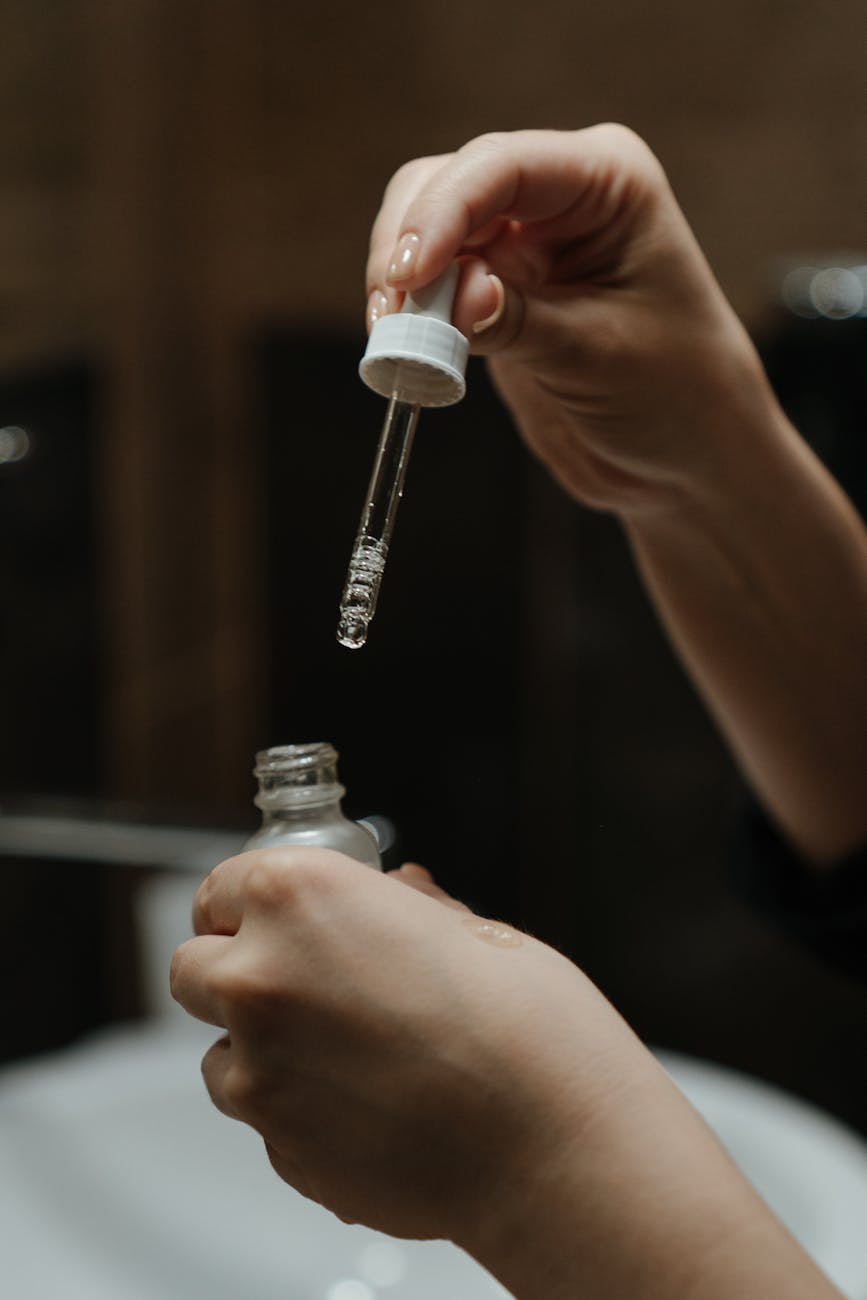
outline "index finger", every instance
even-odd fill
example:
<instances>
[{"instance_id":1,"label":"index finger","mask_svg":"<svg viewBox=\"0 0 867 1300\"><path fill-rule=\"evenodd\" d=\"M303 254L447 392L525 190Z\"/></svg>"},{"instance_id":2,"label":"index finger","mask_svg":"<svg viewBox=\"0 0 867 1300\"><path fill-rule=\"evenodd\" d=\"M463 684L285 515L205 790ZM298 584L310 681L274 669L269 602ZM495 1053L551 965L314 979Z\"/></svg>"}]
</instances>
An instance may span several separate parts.
<instances>
[{"instance_id":1,"label":"index finger","mask_svg":"<svg viewBox=\"0 0 867 1300\"><path fill-rule=\"evenodd\" d=\"M417 158L403 165L393 176L386 187L380 208L372 226L366 272L366 290L368 294L375 288L384 288L389 256L401 231L404 214L415 196L444 165L450 155Z\"/></svg>"},{"instance_id":2,"label":"index finger","mask_svg":"<svg viewBox=\"0 0 867 1300\"><path fill-rule=\"evenodd\" d=\"M247 877L260 855L252 849L220 862L205 878L194 896L192 918L195 935L234 935L239 930L245 910L245 888Z\"/></svg>"},{"instance_id":3,"label":"index finger","mask_svg":"<svg viewBox=\"0 0 867 1300\"><path fill-rule=\"evenodd\" d=\"M385 287L390 258L396 243L405 226L405 215L413 202L455 158L454 154L424 157L413 160L399 169L387 185L379 211L372 226L366 270L366 287L368 296L373 289ZM468 233L463 243L469 249L476 243L484 243L500 229L502 220L495 216L493 221Z\"/></svg>"},{"instance_id":4,"label":"index finger","mask_svg":"<svg viewBox=\"0 0 867 1300\"><path fill-rule=\"evenodd\" d=\"M556 223L568 216L572 238L591 233L610 222L638 183L647 179L655 160L646 145L626 127L607 125L574 131L530 130L483 135L468 143L433 171L410 199L397 225L396 240L415 235L417 242L415 257L401 275L388 274L390 259L378 241L371 280L411 291L430 282L466 247L478 242L478 234L497 222Z\"/></svg>"}]
</instances>

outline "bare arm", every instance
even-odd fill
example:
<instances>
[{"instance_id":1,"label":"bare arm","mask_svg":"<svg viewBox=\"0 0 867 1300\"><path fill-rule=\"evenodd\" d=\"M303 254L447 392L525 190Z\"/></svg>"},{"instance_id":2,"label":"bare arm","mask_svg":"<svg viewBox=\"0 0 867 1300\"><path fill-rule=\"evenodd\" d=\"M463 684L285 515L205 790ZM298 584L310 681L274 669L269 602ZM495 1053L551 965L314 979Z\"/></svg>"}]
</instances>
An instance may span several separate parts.
<instances>
[{"instance_id":1,"label":"bare arm","mask_svg":"<svg viewBox=\"0 0 867 1300\"><path fill-rule=\"evenodd\" d=\"M750 342L716 283L651 151L625 129L608 126L570 133L520 132L475 140L449 158L422 160L399 172L386 195L372 238L367 280L379 310L394 307L399 289L425 283L458 253L465 263L455 320L487 357L495 381L529 446L577 500L616 513L627 530L641 571L674 643L755 792L799 851L821 865L867 838L867 537L853 509L781 414ZM498 305L491 274L506 286Z\"/></svg>"},{"instance_id":2,"label":"bare arm","mask_svg":"<svg viewBox=\"0 0 867 1300\"><path fill-rule=\"evenodd\" d=\"M770 399L735 431L729 474L692 492L670 510L625 521L639 567L675 646L752 786L780 827L807 858L822 865L867 841L867 531L851 504Z\"/></svg>"},{"instance_id":3,"label":"bare arm","mask_svg":"<svg viewBox=\"0 0 867 1300\"><path fill-rule=\"evenodd\" d=\"M470 1239L470 1250L521 1300L697 1300L733 1300L762 1295L797 1300L840 1300L839 1292L803 1252L747 1184L701 1121L678 1099L665 1096L662 1082L655 1097L653 1081L639 1075L640 1104L631 1105L628 1087L622 1090L616 1128L591 1128L560 1164L536 1170L539 1187L525 1184L511 1214L498 1219L491 1239Z\"/></svg>"}]
</instances>

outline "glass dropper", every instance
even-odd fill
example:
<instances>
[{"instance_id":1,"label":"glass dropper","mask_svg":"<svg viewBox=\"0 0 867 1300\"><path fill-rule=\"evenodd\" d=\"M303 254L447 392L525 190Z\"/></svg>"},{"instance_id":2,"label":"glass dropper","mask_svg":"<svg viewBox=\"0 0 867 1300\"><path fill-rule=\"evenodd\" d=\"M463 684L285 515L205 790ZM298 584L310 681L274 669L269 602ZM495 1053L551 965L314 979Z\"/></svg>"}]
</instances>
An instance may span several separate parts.
<instances>
[{"instance_id":1,"label":"glass dropper","mask_svg":"<svg viewBox=\"0 0 867 1300\"><path fill-rule=\"evenodd\" d=\"M389 401L341 600L337 639L345 647L356 649L365 644L369 624L373 617L398 507L401 497L413 439L420 411L419 404L401 400L395 390Z\"/></svg>"},{"instance_id":2,"label":"glass dropper","mask_svg":"<svg viewBox=\"0 0 867 1300\"><path fill-rule=\"evenodd\" d=\"M440 277L418 292L407 294L400 312L381 316L373 326L359 370L364 383L389 401L343 591L337 633L339 643L356 650L364 645L375 610L420 408L452 405L462 398L465 391L464 373L468 354L468 340L451 323L451 310L460 269L453 263Z\"/></svg>"}]
</instances>

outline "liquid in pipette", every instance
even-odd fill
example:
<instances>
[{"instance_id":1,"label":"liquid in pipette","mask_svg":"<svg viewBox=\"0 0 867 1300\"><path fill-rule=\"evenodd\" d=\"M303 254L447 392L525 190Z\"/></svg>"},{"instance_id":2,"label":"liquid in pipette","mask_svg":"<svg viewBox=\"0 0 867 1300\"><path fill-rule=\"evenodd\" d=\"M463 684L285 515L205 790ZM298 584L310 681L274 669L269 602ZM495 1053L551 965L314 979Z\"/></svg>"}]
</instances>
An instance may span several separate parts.
<instances>
[{"instance_id":1,"label":"liquid in pipette","mask_svg":"<svg viewBox=\"0 0 867 1300\"><path fill-rule=\"evenodd\" d=\"M365 644L370 623L375 611L398 506L401 499L407 466L419 413L419 405L401 400L395 391L389 402L342 594L337 632L339 644L357 650Z\"/></svg>"},{"instance_id":2,"label":"liquid in pipette","mask_svg":"<svg viewBox=\"0 0 867 1300\"><path fill-rule=\"evenodd\" d=\"M374 613L387 555L387 546L384 541L363 537L357 539L351 557L341 605L336 639L344 646L355 649L360 648L365 644L369 625Z\"/></svg>"}]
</instances>

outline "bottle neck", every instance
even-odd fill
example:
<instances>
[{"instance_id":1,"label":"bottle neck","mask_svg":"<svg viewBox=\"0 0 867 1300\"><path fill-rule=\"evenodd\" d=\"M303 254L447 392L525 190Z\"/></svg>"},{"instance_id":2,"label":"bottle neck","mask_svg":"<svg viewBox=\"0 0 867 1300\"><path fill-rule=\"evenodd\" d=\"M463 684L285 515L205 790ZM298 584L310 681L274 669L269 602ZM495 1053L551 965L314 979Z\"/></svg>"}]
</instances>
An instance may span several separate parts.
<instances>
[{"instance_id":1,"label":"bottle neck","mask_svg":"<svg viewBox=\"0 0 867 1300\"><path fill-rule=\"evenodd\" d=\"M345 792L337 777L337 753L330 744L316 744L277 747L257 753L254 773L260 785L253 802L263 812L263 821L294 819L299 820L340 816L340 802Z\"/></svg>"},{"instance_id":2,"label":"bottle neck","mask_svg":"<svg viewBox=\"0 0 867 1300\"><path fill-rule=\"evenodd\" d=\"M262 811L262 826L269 826L276 822L287 823L300 827L307 823L319 825L324 825L331 822L343 820L340 797L313 803L298 804L290 801L282 802L273 802L263 805L257 798L255 801Z\"/></svg>"}]
</instances>

